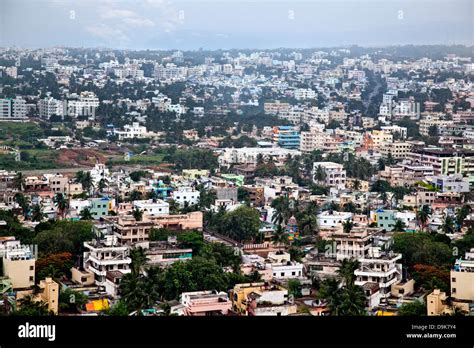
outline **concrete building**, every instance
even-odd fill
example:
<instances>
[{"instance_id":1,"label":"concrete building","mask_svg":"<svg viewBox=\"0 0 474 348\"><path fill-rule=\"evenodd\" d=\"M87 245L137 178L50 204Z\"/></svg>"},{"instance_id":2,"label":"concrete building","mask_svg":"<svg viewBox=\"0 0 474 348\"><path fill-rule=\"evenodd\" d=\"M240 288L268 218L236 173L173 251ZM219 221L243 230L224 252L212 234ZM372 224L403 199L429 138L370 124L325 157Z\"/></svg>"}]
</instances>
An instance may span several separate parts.
<instances>
[{"instance_id":1,"label":"concrete building","mask_svg":"<svg viewBox=\"0 0 474 348\"><path fill-rule=\"evenodd\" d=\"M2 261L3 267L3 275L9 278L11 281L13 289L25 289L34 286L35 282L35 258L30 247L25 245L21 245L19 241L15 241L14 243L10 243L0 250L3 257Z\"/></svg>"},{"instance_id":2,"label":"concrete building","mask_svg":"<svg viewBox=\"0 0 474 348\"><path fill-rule=\"evenodd\" d=\"M167 215L169 214L169 203L166 202L162 200L155 200L149 199L151 200L142 200L134 201L133 203L133 207L140 210L144 213L144 215L150 216Z\"/></svg>"},{"instance_id":3,"label":"concrete building","mask_svg":"<svg viewBox=\"0 0 474 348\"><path fill-rule=\"evenodd\" d=\"M313 179L316 183L318 180L314 176L316 175L319 169L317 168L320 167L324 172L324 177L323 181L326 185L331 187L335 187L339 189L344 189L346 184L346 171L342 164L331 162L313 162Z\"/></svg>"},{"instance_id":4,"label":"concrete building","mask_svg":"<svg viewBox=\"0 0 474 348\"><path fill-rule=\"evenodd\" d=\"M120 246L117 242L117 240L111 236L102 241L95 240L88 242L84 242L84 246L86 250L84 253L83 266L85 270L93 273L95 282L98 285L105 285L107 272L110 271L119 271L125 274L130 272L130 265L132 261L129 255L129 246Z\"/></svg>"},{"instance_id":5,"label":"concrete building","mask_svg":"<svg viewBox=\"0 0 474 348\"><path fill-rule=\"evenodd\" d=\"M276 127L273 127L273 141L279 146L283 148L290 149L299 149L300 145L300 136L299 131L296 127L292 126L280 126Z\"/></svg>"},{"instance_id":6,"label":"concrete building","mask_svg":"<svg viewBox=\"0 0 474 348\"><path fill-rule=\"evenodd\" d=\"M180 206L180 207L184 207L186 205L190 206L198 204L200 199L200 192L191 187L179 187L179 188L173 191L172 194L172 199L177 202Z\"/></svg>"},{"instance_id":7,"label":"concrete building","mask_svg":"<svg viewBox=\"0 0 474 348\"><path fill-rule=\"evenodd\" d=\"M186 292L181 294L180 299L181 304L185 305L184 314L186 316L218 316L227 315L232 306L232 304L226 292L208 291L197 291L195 292Z\"/></svg>"}]
</instances>

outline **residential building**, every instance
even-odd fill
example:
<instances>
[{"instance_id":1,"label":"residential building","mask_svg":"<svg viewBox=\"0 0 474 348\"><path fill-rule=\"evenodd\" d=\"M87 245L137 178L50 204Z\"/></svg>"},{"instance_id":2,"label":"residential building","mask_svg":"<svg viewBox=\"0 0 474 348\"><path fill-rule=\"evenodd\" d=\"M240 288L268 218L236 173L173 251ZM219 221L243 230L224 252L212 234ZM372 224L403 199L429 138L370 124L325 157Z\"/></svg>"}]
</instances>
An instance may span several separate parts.
<instances>
[{"instance_id":1,"label":"residential building","mask_svg":"<svg viewBox=\"0 0 474 348\"><path fill-rule=\"evenodd\" d=\"M229 311L232 307L232 303L229 298L226 292L219 292L212 290L214 291L199 291L182 293L180 297L180 302L185 306L184 311L184 316L218 316L227 315Z\"/></svg>"}]
</instances>

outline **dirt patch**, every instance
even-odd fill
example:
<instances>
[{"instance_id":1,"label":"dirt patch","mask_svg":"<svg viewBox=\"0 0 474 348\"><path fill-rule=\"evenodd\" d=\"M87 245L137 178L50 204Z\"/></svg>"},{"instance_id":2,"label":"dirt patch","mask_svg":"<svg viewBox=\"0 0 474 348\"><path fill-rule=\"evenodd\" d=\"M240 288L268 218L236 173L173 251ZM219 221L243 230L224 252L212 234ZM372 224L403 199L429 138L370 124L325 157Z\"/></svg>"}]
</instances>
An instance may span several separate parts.
<instances>
[{"instance_id":1,"label":"dirt patch","mask_svg":"<svg viewBox=\"0 0 474 348\"><path fill-rule=\"evenodd\" d=\"M56 162L61 165L76 166L93 166L97 163L106 163L106 157L102 154L94 150L90 149L61 149Z\"/></svg>"}]
</instances>

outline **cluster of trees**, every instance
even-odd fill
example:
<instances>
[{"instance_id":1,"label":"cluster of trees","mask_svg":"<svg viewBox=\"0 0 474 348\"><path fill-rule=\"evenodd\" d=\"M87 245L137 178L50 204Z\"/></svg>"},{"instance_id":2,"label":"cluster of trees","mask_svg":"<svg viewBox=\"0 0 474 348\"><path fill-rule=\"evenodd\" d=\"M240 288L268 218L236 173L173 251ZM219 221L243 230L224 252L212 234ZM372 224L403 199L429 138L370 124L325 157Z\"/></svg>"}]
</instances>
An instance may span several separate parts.
<instances>
[{"instance_id":1,"label":"cluster of trees","mask_svg":"<svg viewBox=\"0 0 474 348\"><path fill-rule=\"evenodd\" d=\"M108 313L112 315L124 315L135 310L140 316L141 310L156 305L158 301L165 301L177 299L182 292L209 290L226 291L237 283L257 281L261 278L257 272L247 277L236 271L240 263L240 256L236 255L233 249L222 244L214 243L197 246L196 255L192 260L177 262L164 269L156 267L149 268L145 266L147 259L143 249L133 249L131 253L132 262L131 273L124 276L120 285L121 301ZM223 267L232 267L234 272L225 272ZM189 233L188 238L193 238Z\"/></svg>"},{"instance_id":2,"label":"cluster of trees","mask_svg":"<svg viewBox=\"0 0 474 348\"><path fill-rule=\"evenodd\" d=\"M177 149L173 147L168 149L167 153L164 158L164 161L171 163L173 163L177 170L188 169L214 169L218 167L217 157L213 153L212 151L201 149L192 148L184 149Z\"/></svg>"},{"instance_id":3,"label":"cluster of trees","mask_svg":"<svg viewBox=\"0 0 474 348\"><path fill-rule=\"evenodd\" d=\"M253 241L257 238L259 230L261 224L259 211L253 208L243 205L232 211L226 213L225 208L220 210L217 212L207 211L205 215L205 226L210 230L229 237L239 242L246 241Z\"/></svg>"},{"instance_id":4,"label":"cluster of trees","mask_svg":"<svg viewBox=\"0 0 474 348\"><path fill-rule=\"evenodd\" d=\"M341 263L339 270L337 272L339 277L332 279L328 279L321 282L318 294L318 297L325 300L332 315L339 316L360 316L366 314L366 299L363 289L359 286L355 285L355 277L354 272L360 265L357 260L344 259Z\"/></svg>"}]
</instances>

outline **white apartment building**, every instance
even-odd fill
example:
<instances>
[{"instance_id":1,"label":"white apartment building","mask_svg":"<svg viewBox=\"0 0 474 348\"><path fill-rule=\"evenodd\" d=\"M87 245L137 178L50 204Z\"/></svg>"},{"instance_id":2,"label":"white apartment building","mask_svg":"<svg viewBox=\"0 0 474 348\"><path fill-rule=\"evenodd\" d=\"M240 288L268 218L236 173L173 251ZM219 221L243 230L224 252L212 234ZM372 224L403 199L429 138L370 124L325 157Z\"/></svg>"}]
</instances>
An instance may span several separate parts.
<instances>
[{"instance_id":1,"label":"white apartment building","mask_svg":"<svg viewBox=\"0 0 474 348\"><path fill-rule=\"evenodd\" d=\"M360 266L353 274L356 276L355 285L363 286L368 283L373 283L377 284L379 293L381 298L386 298L390 297L392 285L398 283L402 280L402 264L396 262L402 259L402 254L390 253L383 253L375 251L376 252L371 252L366 256L358 259ZM372 306L378 305L377 303L373 303Z\"/></svg>"},{"instance_id":2,"label":"white apartment building","mask_svg":"<svg viewBox=\"0 0 474 348\"><path fill-rule=\"evenodd\" d=\"M191 187L179 187L178 189L172 192L172 199L178 203L181 207L185 206L186 204L190 206L193 205L198 204L200 199L200 192Z\"/></svg>"},{"instance_id":3,"label":"white apartment building","mask_svg":"<svg viewBox=\"0 0 474 348\"><path fill-rule=\"evenodd\" d=\"M133 202L133 207L138 209L144 212L145 215L155 216L162 215L168 215L169 213L169 203L165 202L162 200L139 200Z\"/></svg>"},{"instance_id":4,"label":"white apartment building","mask_svg":"<svg viewBox=\"0 0 474 348\"><path fill-rule=\"evenodd\" d=\"M341 226L343 222L352 220L353 213L349 212L340 212L334 211L332 212L328 211L324 211L317 216L318 225L321 229L330 228L334 228L339 227Z\"/></svg>"},{"instance_id":5,"label":"white apartment building","mask_svg":"<svg viewBox=\"0 0 474 348\"><path fill-rule=\"evenodd\" d=\"M283 163L286 159L288 155L292 157L301 155L301 152L297 150L280 148L281 147L274 147L266 148L255 147L251 148L227 148L223 149L218 159L219 165L228 167L233 164L257 164L257 159L259 155L262 155L265 160L270 158L277 162Z\"/></svg>"},{"instance_id":6,"label":"white apartment building","mask_svg":"<svg viewBox=\"0 0 474 348\"><path fill-rule=\"evenodd\" d=\"M294 95L295 99L300 100L312 99L316 98L317 95L315 91L311 89L308 88L308 89L299 88L294 91Z\"/></svg>"},{"instance_id":7,"label":"white apartment building","mask_svg":"<svg viewBox=\"0 0 474 348\"><path fill-rule=\"evenodd\" d=\"M51 97L47 98L45 98L39 101L37 105L40 117L43 118L49 119L50 117L55 115L58 116L64 117L64 105L65 103L63 101L57 100Z\"/></svg>"},{"instance_id":8,"label":"white apartment building","mask_svg":"<svg viewBox=\"0 0 474 348\"><path fill-rule=\"evenodd\" d=\"M27 108L26 101L22 97L18 96L14 99L10 98L6 98L0 99L0 119L19 119L26 118L27 112Z\"/></svg>"},{"instance_id":9,"label":"white apartment building","mask_svg":"<svg viewBox=\"0 0 474 348\"><path fill-rule=\"evenodd\" d=\"M95 116L96 109L99 105L99 100L93 92L88 92L86 91L81 93L78 99L74 100L69 100L67 104L67 114L72 117L85 116Z\"/></svg>"},{"instance_id":10,"label":"white apartment building","mask_svg":"<svg viewBox=\"0 0 474 348\"><path fill-rule=\"evenodd\" d=\"M119 140L132 139L139 138L137 139L142 139L148 137L148 135L147 128L144 126L140 126L139 122L133 122L132 125L124 125L123 130L115 130L114 128L114 134L117 135Z\"/></svg>"},{"instance_id":11,"label":"white apartment building","mask_svg":"<svg viewBox=\"0 0 474 348\"><path fill-rule=\"evenodd\" d=\"M323 169L325 173L325 177L324 181L327 186L335 187L339 189L344 189L346 182L346 171L341 164L336 163L332 162L313 162L313 178L314 182L318 181L314 178L319 166Z\"/></svg>"},{"instance_id":12,"label":"white apartment building","mask_svg":"<svg viewBox=\"0 0 474 348\"><path fill-rule=\"evenodd\" d=\"M132 261L129 255L129 246L118 246L114 237L112 236L108 236L105 240L101 241L95 240L88 242L84 242L84 247L88 250L84 252L84 258L83 265L85 270L94 273L95 284L105 286L107 271L119 271L124 274L131 272L130 265Z\"/></svg>"}]
</instances>

